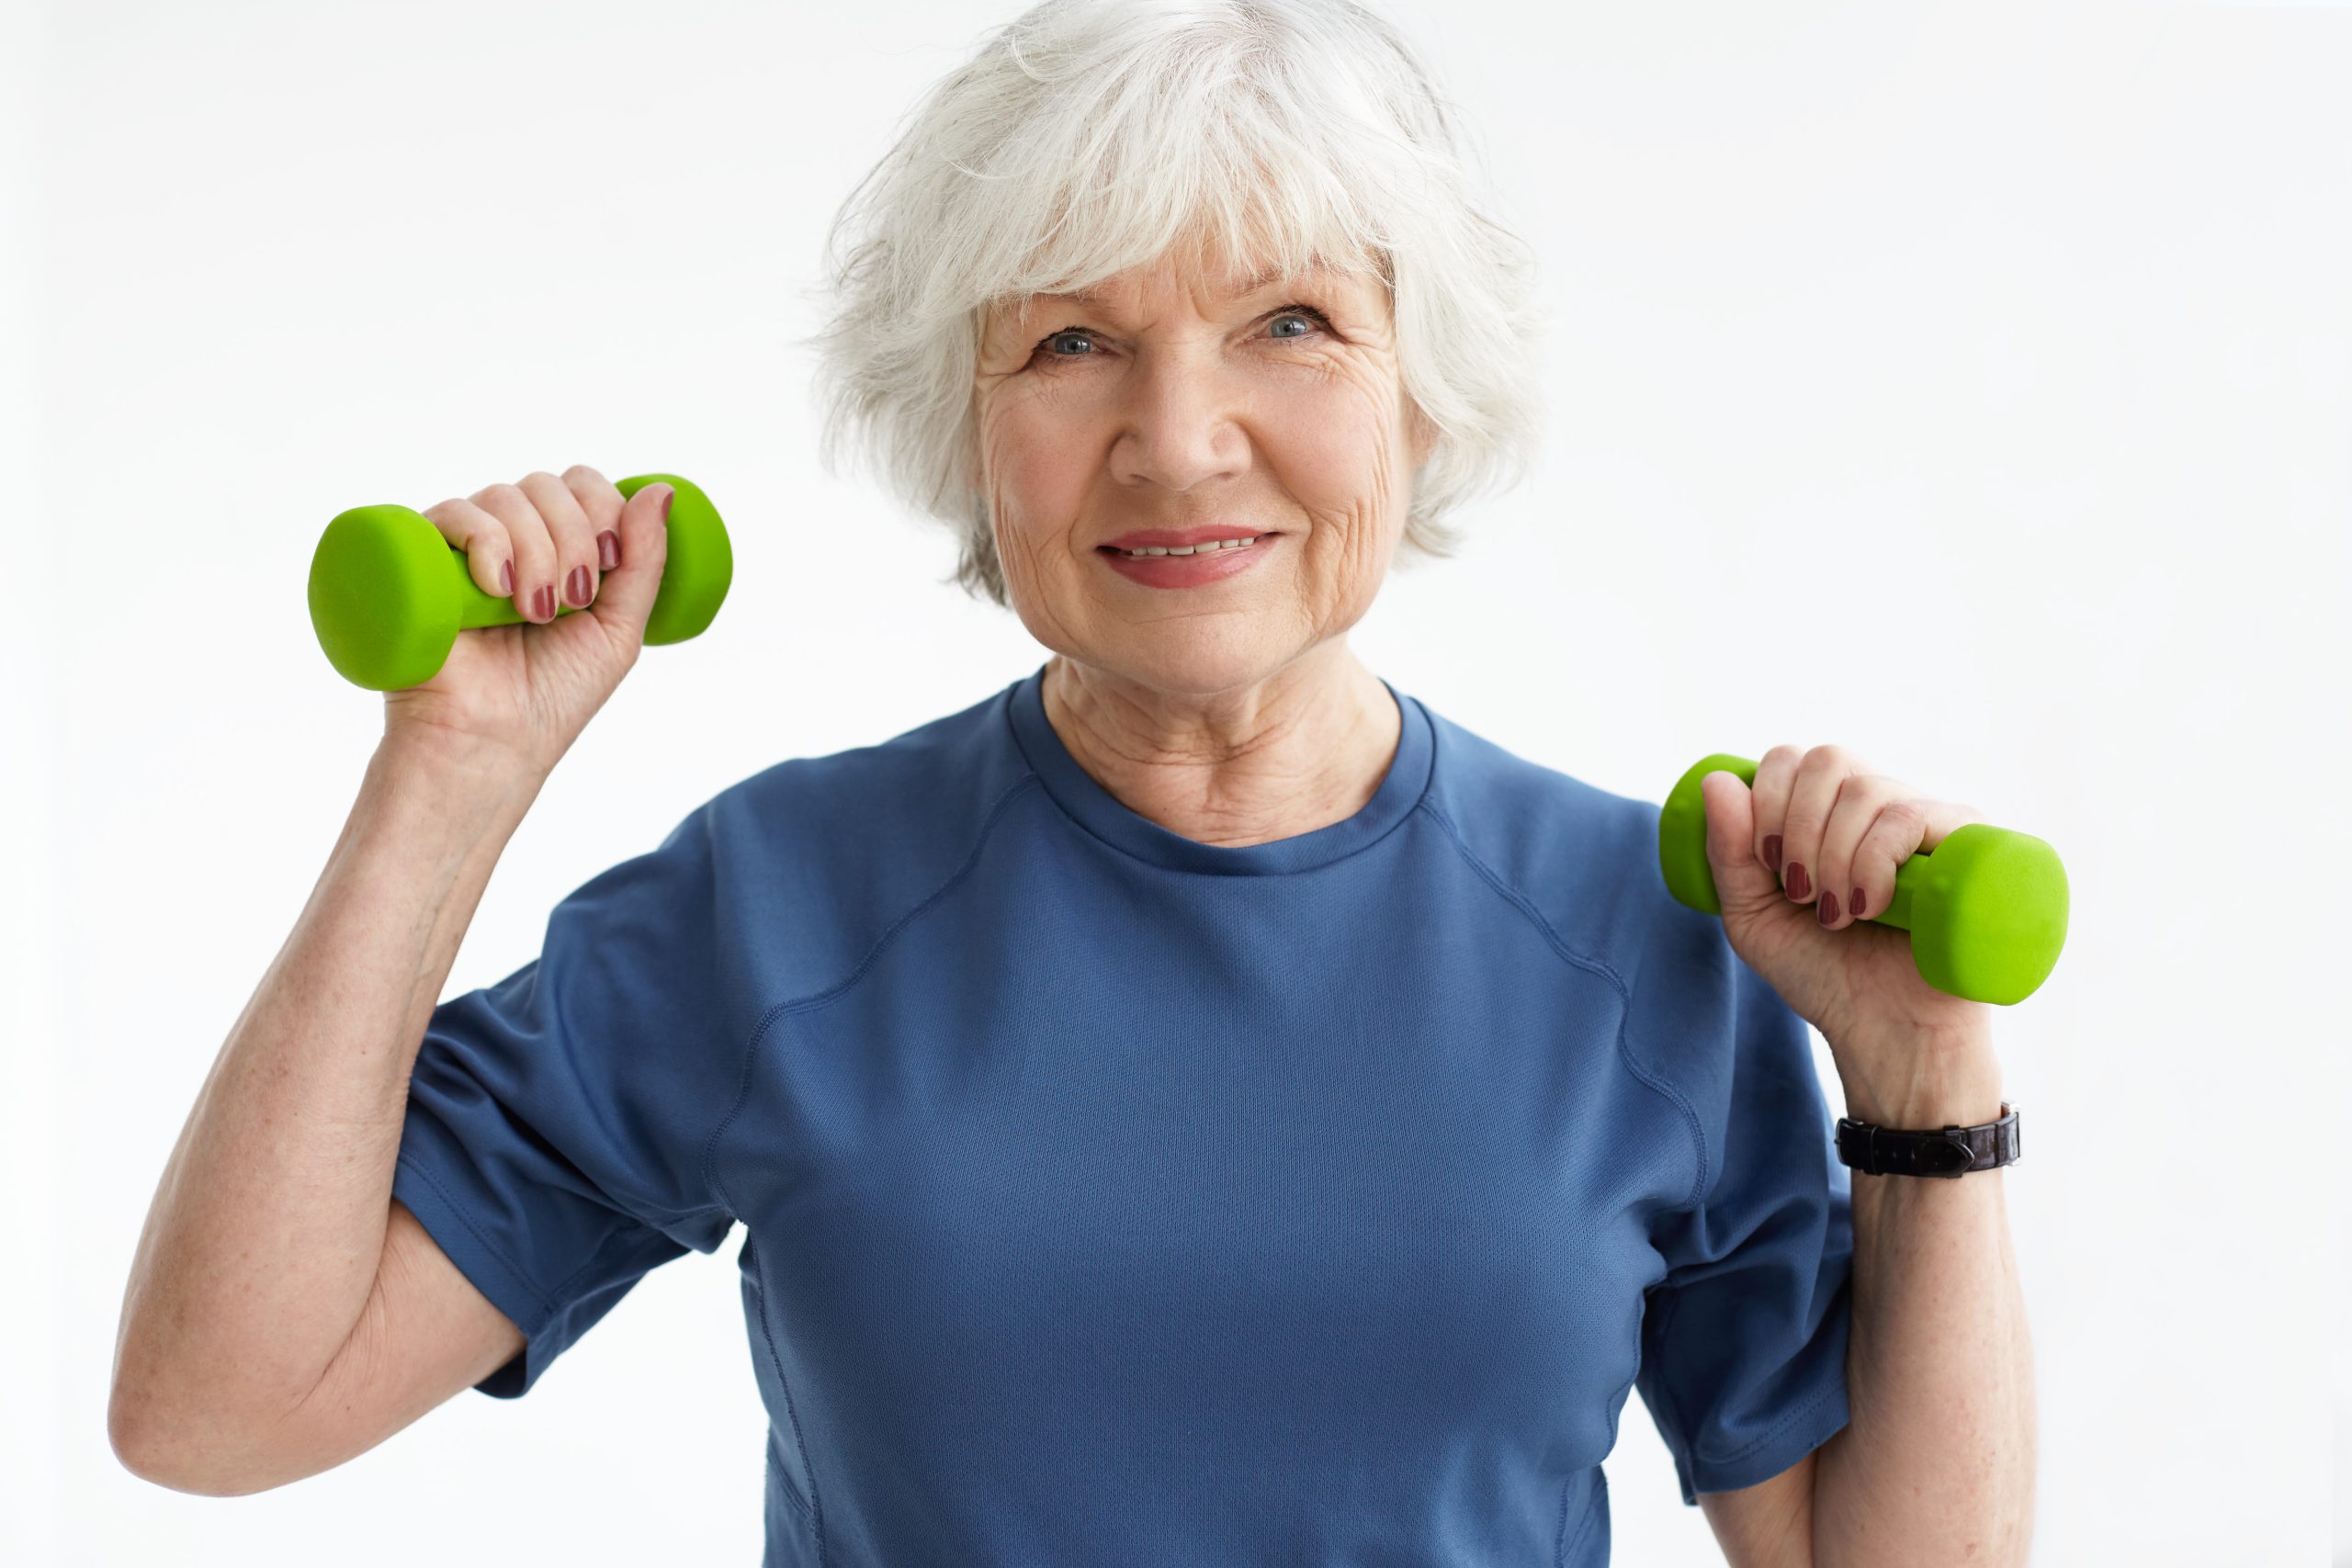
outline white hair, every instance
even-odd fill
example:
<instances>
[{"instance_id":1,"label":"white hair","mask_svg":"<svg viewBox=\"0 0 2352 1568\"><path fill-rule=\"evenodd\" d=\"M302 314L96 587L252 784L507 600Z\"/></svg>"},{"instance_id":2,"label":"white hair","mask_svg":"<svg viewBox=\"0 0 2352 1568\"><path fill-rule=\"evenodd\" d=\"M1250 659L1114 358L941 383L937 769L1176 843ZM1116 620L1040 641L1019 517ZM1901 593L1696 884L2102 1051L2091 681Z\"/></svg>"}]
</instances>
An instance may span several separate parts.
<instances>
[{"instance_id":1,"label":"white hair","mask_svg":"<svg viewBox=\"0 0 2352 1568\"><path fill-rule=\"evenodd\" d=\"M957 582L1009 608L979 466L974 367L989 307L1039 292L1074 293L1196 242L1230 259L1239 276L1295 277L1317 264L1378 273L1390 295L1403 389L1437 433L1429 458L1417 470L1397 558L1453 556L1461 537L1445 519L1479 490L1525 477L1541 426L1536 335L1551 320L1531 304L1534 258L1520 237L1484 212L1432 73L1389 21L1353 0L1045 0L989 36L978 53L931 86L895 142L841 205L824 249L831 320L814 338L826 405L820 459L831 476L844 439L854 434L895 497L959 532Z\"/></svg>"}]
</instances>

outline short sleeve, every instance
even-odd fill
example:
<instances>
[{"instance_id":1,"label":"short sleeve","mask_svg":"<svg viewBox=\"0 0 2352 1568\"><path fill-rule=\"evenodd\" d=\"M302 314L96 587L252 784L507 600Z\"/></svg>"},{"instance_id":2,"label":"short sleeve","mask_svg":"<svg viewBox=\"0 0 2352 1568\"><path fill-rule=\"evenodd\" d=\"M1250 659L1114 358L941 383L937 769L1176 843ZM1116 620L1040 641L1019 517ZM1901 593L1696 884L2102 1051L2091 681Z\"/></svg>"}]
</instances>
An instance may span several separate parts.
<instances>
[{"instance_id":1,"label":"short sleeve","mask_svg":"<svg viewBox=\"0 0 2352 1568\"><path fill-rule=\"evenodd\" d=\"M1835 1158L1834 1123L1824 1099L1805 1023L1747 964L1732 956L1729 1071L1690 1093L1701 1133L1702 1199L1693 1206L1665 1217L1654 1235L1668 1267L1645 1301L1636 1385L1676 1462L1683 1502L1696 1506L1698 1492L1732 1490L1758 1483L1787 1470L1848 1424L1846 1358L1849 1334L1852 1230L1849 1170Z\"/></svg>"},{"instance_id":2,"label":"short sleeve","mask_svg":"<svg viewBox=\"0 0 2352 1568\"><path fill-rule=\"evenodd\" d=\"M611 867L571 892L550 913L540 954L500 982L440 1002L432 1014L412 1071L392 1190L456 1265L527 1337L524 1350L475 1387L492 1397L517 1398L650 1269L692 1249L715 1252L733 1219L705 1184L702 1144L723 1112L729 1052L719 1049L713 858L707 808L686 818L658 848Z\"/></svg>"}]
</instances>

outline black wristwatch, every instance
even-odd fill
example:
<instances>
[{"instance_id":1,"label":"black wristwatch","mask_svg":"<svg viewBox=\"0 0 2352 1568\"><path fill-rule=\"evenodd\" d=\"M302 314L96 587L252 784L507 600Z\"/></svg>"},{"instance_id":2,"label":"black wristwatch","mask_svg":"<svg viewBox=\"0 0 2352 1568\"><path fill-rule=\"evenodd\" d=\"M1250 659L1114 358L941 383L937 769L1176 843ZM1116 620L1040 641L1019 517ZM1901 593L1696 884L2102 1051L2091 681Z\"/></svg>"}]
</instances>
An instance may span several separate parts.
<instances>
[{"instance_id":1,"label":"black wristwatch","mask_svg":"<svg viewBox=\"0 0 2352 1568\"><path fill-rule=\"evenodd\" d=\"M1998 1168L2017 1161L2021 1155L2017 1106L2004 1100L2000 1120L1974 1126L1947 1125L1939 1130L1903 1130L1883 1128L1849 1117L1841 1117L1837 1123L1836 1148L1839 1162L1865 1174L1957 1179L1970 1172Z\"/></svg>"}]
</instances>

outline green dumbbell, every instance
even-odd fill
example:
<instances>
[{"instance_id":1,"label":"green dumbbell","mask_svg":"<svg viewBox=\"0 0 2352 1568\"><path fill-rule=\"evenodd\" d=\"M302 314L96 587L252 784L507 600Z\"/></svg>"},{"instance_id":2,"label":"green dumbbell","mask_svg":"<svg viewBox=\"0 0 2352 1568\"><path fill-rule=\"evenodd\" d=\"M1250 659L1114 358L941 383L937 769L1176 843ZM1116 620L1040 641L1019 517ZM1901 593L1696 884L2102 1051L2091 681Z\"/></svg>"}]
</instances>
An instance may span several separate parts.
<instances>
[{"instance_id":1,"label":"green dumbbell","mask_svg":"<svg viewBox=\"0 0 2352 1568\"><path fill-rule=\"evenodd\" d=\"M314 552L308 582L308 605L320 645L336 671L358 686L379 692L421 684L440 671L462 629L525 622L513 599L484 592L470 578L464 552L450 545L432 521L403 506L379 503L345 510L330 521ZM712 622L732 581L731 545L720 517L698 486L674 474L654 473L622 479L614 487L628 498L648 483L668 483L674 491L667 523L667 554L662 581L642 638L646 645L675 643L700 635ZM560 604L557 615L572 614L578 607Z\"/></svg>"},{"instance_id":2,"label":"green dumbbell","mask_svg":"<svg viewBox=\"0 0 2352 1568\"><path fill-rule=\"evenodd\" d=\"M1862 919L1909 931L1915 962L1925 983L1947 994L1993 1003L2010 1005L2031 994L2052 970L2064 943L2068 919L2068 884L2063 865L2052 845L2034 836L1982 823L1966 823L1949 833L1930 851L1916 851L1897 867L1894 895L1885 908ZM1706 851L1707 824L1700 781L1710 772L1726 770L1752 786L1757 764L1747 759L1715 753L1694 764L1674 786L1661 810L1658 851L1668 892L1685 906L1719 916L1722 911Z\"/></svg>"}]
</instances>

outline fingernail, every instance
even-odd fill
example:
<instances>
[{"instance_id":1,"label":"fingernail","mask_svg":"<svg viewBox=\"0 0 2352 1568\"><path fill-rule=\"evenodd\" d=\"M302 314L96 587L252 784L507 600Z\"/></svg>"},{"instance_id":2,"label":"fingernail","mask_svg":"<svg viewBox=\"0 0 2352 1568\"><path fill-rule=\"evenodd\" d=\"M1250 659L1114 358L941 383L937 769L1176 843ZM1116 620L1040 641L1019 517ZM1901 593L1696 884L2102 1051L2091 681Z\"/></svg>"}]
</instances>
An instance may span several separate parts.
<instances>
[{"instance_id":1,"label":"fingernail","mask_svg":"<svg viewBox=\"0 0 2352 1568\"><path fill-rule=\"evenodd\" d=\"M574 607L582 607L587 604L590 591L590 576L588 569L584 565L573 568L567 580L567 594Z\"/></svg>"},{"instance_id":2,"label":"fingernail","mask_svg":"<svg viewBox=\"0 0 2352 1568\"><path fill-rule=\"evenodd\" d=\"M542 585L534 596L534 606L536 617L542 622L551 620L557 613L553 585Z\"/></svg>"},{"instance_id":3,"label":"fingernail","mask_svg":"<svg viewBox=\"0 0 2352 1568\"><path fill-rule=\"evenodd\" d=\"M666 527L675 493L673 487L665 487L661 502L662 520Z\"/></svg>"},{"instance_id":4,"label":"fingernail","mask_svg":"<svg viewBox=\"0 0 2352 1568\"><path fill-rule=\"evenodd\" d=\"M503 592L509 596L513 595L514 584L512 560L502 562L501 570Z\"/></svg>"},{"instance_id":5,"label":"fingernail","mask_svg":"<svg viewBox=\"0 0 2352 1568\"><path fill-rule=\"evenodd\" d=\"M1852 889L1850 902L1850 915L1857 919L1862 919L1864 911L1864 896L1862 887L1857 886Z\"/></svg>"},{"instance_id":6,"label":"fingernail","mask_svg":"<svg viewBox=\"0 0 2352 1568\"><path fill-rule=\"evenodd\" d=\"M1780 872L1782 853L1782 835L1777 833L1766 836L1764 842L1764 854L1768 864L1776 874Z\"/></svg>"},{"instance_id":7,"label":"fingernail","mask_svg":"<svg viewBox=\"0 0 2352 1568\"><path fill-rule=\"evenodd\" d=\"M1826 891L1821 896L1817 910L1820 924L1826 927L1835 925L1838 919L1839 909L1838 903L1834 893Z\"/></svg>"},{"instance_id":8,"label":"fingernail","mask_svg":"<svg viewBox=\"0 0 2352 1568\"><path fill-rule=\"evenodd\" d=\"M598 535L600 570L608 572L614 570L619 563L619 542L616 533L609 530Z\"/></svg>"},{"instance_id":9,"label":"fingernail","mask_svg":"<svg viewBox=\"0 0 2352 1568\"><path fill-rule=\"evenodd\" d=\"M1809 896L1811 889L1809 877L1802 863L1792 863L1787 867L1786 892L1792 899L1802 902Z\"/></svg>"}]
</instances>

